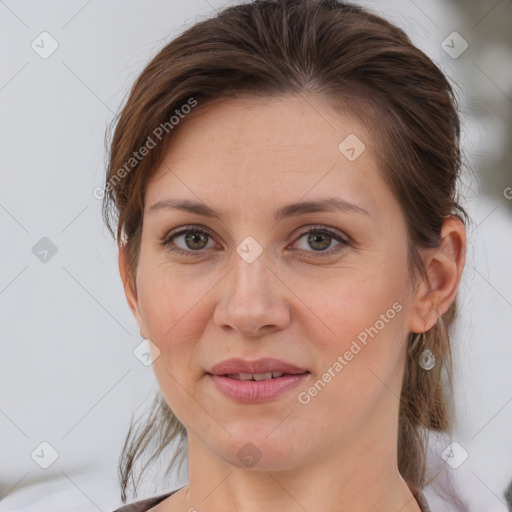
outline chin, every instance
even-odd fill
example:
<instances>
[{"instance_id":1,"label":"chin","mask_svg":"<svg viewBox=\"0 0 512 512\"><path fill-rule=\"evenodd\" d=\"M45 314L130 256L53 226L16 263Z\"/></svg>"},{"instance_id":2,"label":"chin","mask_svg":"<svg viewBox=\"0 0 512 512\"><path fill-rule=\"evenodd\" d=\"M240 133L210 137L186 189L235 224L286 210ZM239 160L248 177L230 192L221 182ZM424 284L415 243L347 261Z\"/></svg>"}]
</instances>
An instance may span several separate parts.
<instances>
[{"instance_id":1,"label":"chin","mask_svg":"<svg viewBox=\"0 0 512 512\"><path fill-rule=\"evenodd\" d=\"M299 443L291 442L288 435L288 442L283 442L287 436L267 436L270 429L263 433L248 434L246 430L244 435L234 436L225 445L220 448L221 452L219 454L219 445L217 445L217 452L227 463L241 469L248 469L266 471L281 471L294 469L300 465L300 459L304 458Z\"/></svg>"}]
</instances>

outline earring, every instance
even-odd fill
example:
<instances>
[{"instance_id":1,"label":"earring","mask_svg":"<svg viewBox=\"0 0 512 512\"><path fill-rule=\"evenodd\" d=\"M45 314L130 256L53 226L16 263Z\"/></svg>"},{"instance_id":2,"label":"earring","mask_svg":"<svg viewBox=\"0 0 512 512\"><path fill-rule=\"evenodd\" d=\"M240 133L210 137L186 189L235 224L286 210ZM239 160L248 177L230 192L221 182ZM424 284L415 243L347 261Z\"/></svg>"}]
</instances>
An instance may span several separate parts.
<instances>
[{"instance_id":1,"label":"earring","mask_svg":"<svg viewBox=\"0 0 512 512\"><path fill-rule=\"evenodd\" d=\"M428 371L435 367L436 361L434 354L427 348L424 348L419 357L418 363L421 368ZM409 351L411 353L415 350L419 340L421 339L421 345L423 346L425 343L425 332L421 333L417 333L412 342Z\"/></svg>"}]
</instances>

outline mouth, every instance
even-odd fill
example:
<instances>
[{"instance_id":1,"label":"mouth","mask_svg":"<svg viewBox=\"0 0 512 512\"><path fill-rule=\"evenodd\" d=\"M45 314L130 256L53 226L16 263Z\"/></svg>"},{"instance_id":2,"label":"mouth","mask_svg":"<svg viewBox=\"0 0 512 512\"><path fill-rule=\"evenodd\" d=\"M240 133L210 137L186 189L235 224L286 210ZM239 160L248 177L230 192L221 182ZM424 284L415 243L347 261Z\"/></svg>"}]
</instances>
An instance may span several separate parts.
<instances>
[{"instance_id":1,"label":"mouth","mask_svg":"<svg viewBox=\"0 0 512 512\"><path fill-rule=\"evenodd\" d=\"M215 365L207 374L208 378L222 395L238 402L247 403L261 403L283 395L288 391L300 385L312 373L305 369L277 359L266 358L251 362L239 359L231 359Z\"/></svg>"}]
</instances>

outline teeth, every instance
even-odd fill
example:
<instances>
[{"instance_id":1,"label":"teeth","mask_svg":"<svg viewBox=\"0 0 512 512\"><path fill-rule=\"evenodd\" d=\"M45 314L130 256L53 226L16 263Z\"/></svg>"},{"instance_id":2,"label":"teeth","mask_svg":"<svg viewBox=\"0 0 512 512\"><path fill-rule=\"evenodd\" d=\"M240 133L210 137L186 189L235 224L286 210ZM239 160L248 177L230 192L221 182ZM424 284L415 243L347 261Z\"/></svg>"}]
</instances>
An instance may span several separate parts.
<instances>
[{"instance_id":1,"label":"teeth","mask_svg":"<svg viewBox=\"0 0 512 512\"><path fill-rule=\"evenodd\" d=\"M254 374L253 375L254 380L258 381L271 379L272 377L272 372L268 372L264 373Z\"/></svg>"},{"instance_id":2,"label":"teeth","mask_svg":"<svg viewBox=\"0 0 512 512\"><path fill-rule=\"evenodd\" d=\"M274 372L270 372L254 374L250 373L244 373L230 374L229 377L239 380L245 381L252 380L260 381L264 380L268 380L272 378L276 378L281 377L285 372L275 371Z\"/></svg>"}]
</instances>

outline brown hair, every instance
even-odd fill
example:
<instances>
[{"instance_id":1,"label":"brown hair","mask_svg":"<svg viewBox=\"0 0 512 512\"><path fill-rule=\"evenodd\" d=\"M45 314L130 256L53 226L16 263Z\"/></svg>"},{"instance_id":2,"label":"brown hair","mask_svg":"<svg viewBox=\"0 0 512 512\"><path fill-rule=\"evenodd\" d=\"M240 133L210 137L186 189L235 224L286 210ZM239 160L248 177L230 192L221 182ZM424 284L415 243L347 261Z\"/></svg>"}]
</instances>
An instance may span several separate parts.
<instances>
[{"instance_id":1,"label":"brown hair","mask_svg":"<svg viewBox=\"0 0 512 512\"><path fill-rule=\"evenodd\" d=\"M360 7L335 0L257 0L227 8L214 17L195 24L164 47L151 61L137 79L118 118L110 147L103 210L105 222L120 246L125 243L129 281L134 290L141 236L146 185L160 162L174 129L168 119L186 109L182 107L195 101L199 109L211 101L241 96L266 97L288 94L313 94L326 100L334 107L355 112L371 126L384 177L402 207L408 227L410 274L426 277L420 247L438 247L443 221L452 214L466 224L468 215L458 203L456 187L461 169L459 141L460 128L455 95L447 79L434 63L414 45L401 29ZM404 373L399 415L398 468L414 495L426 485L426 451L428 430L452 433L452 364L448 332L456 314L455 300L426 336L426 343L438 359L435 368L429 371L419 370L417 360L421 346L408 355ZM156 435L160 436L151 460L173 441L179 439L182 449L186 431L159 393L152 406L153 414L139 431L129 430L118 466L124 502L129 478L133 480L134 464ZM125 168L134 153L162 132L163 126L166 134L140 161L131 162L133 170Z\"/></svg>"}]
</instances>

